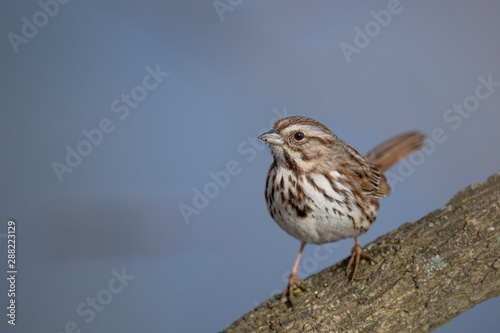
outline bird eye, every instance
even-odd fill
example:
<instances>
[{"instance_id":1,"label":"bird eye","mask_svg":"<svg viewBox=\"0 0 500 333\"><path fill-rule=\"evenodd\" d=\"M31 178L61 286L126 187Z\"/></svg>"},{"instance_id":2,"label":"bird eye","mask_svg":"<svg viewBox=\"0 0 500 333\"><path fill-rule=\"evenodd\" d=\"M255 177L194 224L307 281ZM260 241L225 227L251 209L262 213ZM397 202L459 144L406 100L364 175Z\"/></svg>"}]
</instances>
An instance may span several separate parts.
<instances>
[{"instance_id":1,"label":"bird eye","mask_svg":"<svg viewBox=\"0 0 500 333\"><path fill-rule=\"evenodd\" d=\"M296 132L294 136L295 140L299 141L303 139L304 137L304 133L300 132Z\"/></svg>"}]
</instances>

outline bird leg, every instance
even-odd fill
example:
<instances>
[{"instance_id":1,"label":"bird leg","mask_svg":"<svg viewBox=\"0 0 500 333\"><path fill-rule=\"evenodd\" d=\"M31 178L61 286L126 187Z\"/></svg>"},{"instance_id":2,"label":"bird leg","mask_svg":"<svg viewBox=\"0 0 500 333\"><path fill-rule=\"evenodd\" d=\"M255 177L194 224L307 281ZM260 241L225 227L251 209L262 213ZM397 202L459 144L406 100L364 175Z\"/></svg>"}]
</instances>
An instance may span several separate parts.
<instances>
[{"instance_id":1,"label":"bird leg","mask_svg":"<svg viewBox=\"0 0 500 333\"><path fill-rule=\"evenodd\" d=\"M351 281L353 281L357 274L359 263L361 258L371 261L376 262L372 257L364 253L357 237L355 237L355 244L353 248L352 249L352 254L346 270L346 274L348 275L352 265L354 264L353 275L352 273Z\"/></svg>"},{"instance_id":2,"label":"bird leg","mask_svg":"<svg viewBox=\"0 0 500 333\"><path fill-rule=\"evenodd\" d=\"M296 286L300 289L304 291L308 291L305 287L300 284L301 280L301 279L297 274L298 267L303 250L306 244L305 242L302 242L289 278L289 281L287 286L281 298L281 300L285 299L288 293L290 304L291 302L292 308L293 310L294 306L293 301L294 295L294 286Z\"/></svg>"}]
</instances>

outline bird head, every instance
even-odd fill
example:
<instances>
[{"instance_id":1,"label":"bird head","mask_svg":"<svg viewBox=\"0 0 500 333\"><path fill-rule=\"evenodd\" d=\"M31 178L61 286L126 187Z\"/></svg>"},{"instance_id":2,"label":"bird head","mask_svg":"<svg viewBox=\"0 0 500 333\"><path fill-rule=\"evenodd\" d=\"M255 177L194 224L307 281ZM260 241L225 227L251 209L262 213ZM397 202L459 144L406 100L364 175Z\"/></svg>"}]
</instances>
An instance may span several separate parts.
<instances>
[{"instance_id":1,"label":"bird head","mask_svg":"<svg viewBox=\"0 0 500 333\"><path fill-rule=\"evenodd\" d=\"M298 116L290 116L277 121L273 126L271 130L259 136L260 139L269 144L276 163L281 164L293 169L293 168L305 171L322 166L326 167L331 163L329 158L333 152L333 148L338 139L326 126L317 121L310 118Z\"/></svg>"}]
</instances>

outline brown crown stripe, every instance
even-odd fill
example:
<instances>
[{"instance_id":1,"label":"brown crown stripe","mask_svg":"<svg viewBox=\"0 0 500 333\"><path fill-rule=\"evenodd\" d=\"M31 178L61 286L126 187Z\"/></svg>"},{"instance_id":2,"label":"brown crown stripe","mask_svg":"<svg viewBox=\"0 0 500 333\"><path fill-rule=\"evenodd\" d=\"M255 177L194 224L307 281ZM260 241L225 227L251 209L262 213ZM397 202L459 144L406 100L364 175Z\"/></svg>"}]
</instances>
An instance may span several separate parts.
<instances>
[{"instance_id":1,"label":"brown crown stripe","mask_svg":"<svg viewBox=\"0 0 500 333\"><path fill-rule=\"evenodd\" d=\"M309 125L313 127L318 127L320 128L327 133L331 133L331 131L323 124L313 119L307 117L299 116L289 116L291 117L284 118L278 121L274 124L272 128L276 128L278 131L282 131L285 128L294 125L294 124Z\"/></svg>"}]
</instances>

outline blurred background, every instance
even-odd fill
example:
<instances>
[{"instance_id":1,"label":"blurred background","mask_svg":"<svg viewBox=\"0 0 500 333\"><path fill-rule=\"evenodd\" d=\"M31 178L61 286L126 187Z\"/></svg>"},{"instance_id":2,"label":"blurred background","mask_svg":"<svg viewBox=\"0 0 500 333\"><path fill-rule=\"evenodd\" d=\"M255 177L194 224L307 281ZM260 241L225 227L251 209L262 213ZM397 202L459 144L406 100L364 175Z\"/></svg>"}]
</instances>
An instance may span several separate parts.
<instances>
[{"instance_id":1,"label":"blurred background","mask_svg":"<svg viewBox=\"0 0 500 333\"><path fill-rule=\"evenodd\" d=\"M395 192L383 201L376 223L360 240L363 245L409 221L413 221L442 206L459 190L500 171L500 85L499 2L494 0L398 1L247 1L243 0L167 1L94 1L32 0L19 2L4 1L0 6L2 41L0 52L2 110L0 116L1 173L0 178L0 270L6 273L7 221L13 218L17 224L17 326L8 325L4 314L0 324L0 332L212 332L219 331L270 296L283 290L300 243L281 230L268 215L263 196L265 176L272 160L269 149L255 139L276 120L287 115L305 115L322 122L362 154L391 136L407 130L421 130L429 136L441 132L421 160L415 158L408 168L391 168ZM481 304L450 322L437 332L498 332L499 298ZM307 245L299 272L304 278L349 256L353 241L349 239L320 248ZM2 305L7 305L7 280L0 280Z\"/></svg>"}]
</instances>

